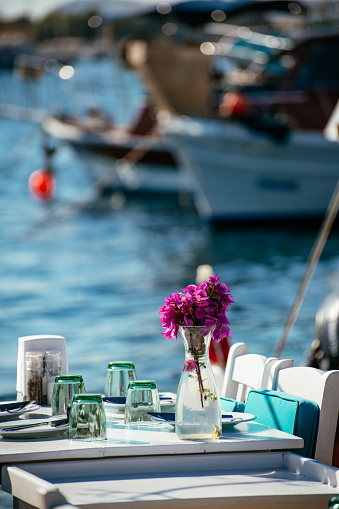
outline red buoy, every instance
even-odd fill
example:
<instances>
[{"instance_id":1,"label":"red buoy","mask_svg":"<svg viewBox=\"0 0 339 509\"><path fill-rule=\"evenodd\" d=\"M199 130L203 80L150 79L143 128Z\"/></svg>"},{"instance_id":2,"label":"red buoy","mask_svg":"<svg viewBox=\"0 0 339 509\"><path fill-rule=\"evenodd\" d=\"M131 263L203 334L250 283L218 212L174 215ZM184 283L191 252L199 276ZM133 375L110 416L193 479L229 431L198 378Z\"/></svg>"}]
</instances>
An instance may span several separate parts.
<instances>
[{"instance_id":1,"label":"red buoy","mask_svg":"<svg viewBox=\"0 0 339 509\"><path fill-rule=\"evenodd\" d=\"M49 201L54 196L56 185L55 178L53 174L50 170L42 169L35 171L30 175L28 183L29 189L33 197L39 200L44 201Z\"/></svg>"},{"instance_id":2,"label":"red buoy","mask_svg":"<svg viewBox=\"0 0 339 509\"><path fill-rule=\"evenodd\" d=\"M249 104L247 98L243 94L236 92L227 92L224 96L221 103L219 108L220 112L223 116L240 116L248 113L249 108Z\"/></svg>"}]
</instances>

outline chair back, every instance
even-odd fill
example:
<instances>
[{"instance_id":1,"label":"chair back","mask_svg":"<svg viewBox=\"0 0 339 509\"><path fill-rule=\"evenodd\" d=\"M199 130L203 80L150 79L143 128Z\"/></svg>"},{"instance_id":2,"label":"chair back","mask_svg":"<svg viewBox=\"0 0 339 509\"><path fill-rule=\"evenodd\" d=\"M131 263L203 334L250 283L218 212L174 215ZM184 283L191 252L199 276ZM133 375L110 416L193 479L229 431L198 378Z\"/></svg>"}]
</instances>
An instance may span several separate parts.
<instances>
[{"instance_id":1,"label":"chair back","mask_svg":"<svg viewBox=\"0 0 339 509\"><path fill-rule=\"evenodd\" d=\"M279 371L276 376L274 389L302 398L314 401L319 407L319 419L314 458L320 462L331 466L332 462L333 449L338 419L339 403L339 370L324 371L311 367L291 367Z\"/></svg>"},{"instance_id":2,"label":"chair back","mask_svg":"<svg viewBox=\"0 0 339 509\"><path fill-rule=\"evenodd\" d=\"M258 354L247 354L248 348L245 343L234 343L231 347L229 352L225 371L223 384L220 396L234 399L238 401L245 402L248 394L251 389L272 389L279 370L293 365L292 359L285 359L279 360L273 357L269 358Z\"/></svg>"}]
</instances>

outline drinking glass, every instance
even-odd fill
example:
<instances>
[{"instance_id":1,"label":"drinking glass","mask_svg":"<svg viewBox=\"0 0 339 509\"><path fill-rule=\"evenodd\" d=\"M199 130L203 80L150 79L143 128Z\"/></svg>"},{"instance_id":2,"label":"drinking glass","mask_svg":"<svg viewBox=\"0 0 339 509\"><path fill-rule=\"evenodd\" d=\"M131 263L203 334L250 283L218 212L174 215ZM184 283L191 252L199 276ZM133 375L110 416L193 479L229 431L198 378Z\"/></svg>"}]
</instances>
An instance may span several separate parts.
<instances>
[{"instance_id":1,"label":"drinking glass","mask_svg":"<svg viewBox=\"0 0 339 509\"><path fill-rule=\"evenodd\" d=\"M106 377L105 388L104 392L106 397L126 396L128 385L130 381L136 380L136 372L134 363L130 361L119 361L115 362L110 362L108 365Z\"/></svg>"},{"instance_id":2,"label":"drinking glass","mask_svg":"<svg viewBox=\"0 0 339 509\"><path fill-rule=\"evenodd\" d=\"M125 410L125 424L136 422L151 421L151 417L148 412L161 412L160 400L156 383L155 381L145 380L134 380L129 383L127 391Z\"/></svg>"},{"instance_id":3,"label":"drinking glass","mask_svg":"<svg viewBox=\"0 0 339 509\"><path fill-rule=\"evenodd\" d=\"M55 377L55 381L53 391L51 410L52 415L67 415L68 411L71 406L72 401L75 394L85 393L85 388L83 379L82 375L71 375L60 375Z\"/></svg>"},{"instance_id":4,"label":"drinking glass","mask_svg":"<svg viewBox=\"0 0 339 509\"><path fill-rule=\"evenodd\" d=\"M107 439L106 421L106 417L103 402L102 395L96 394L89 394L86 393L74 395L70 411L68 434L68 439L80 439L93 438L103 440Z\"/></svg>"}]
</instances>

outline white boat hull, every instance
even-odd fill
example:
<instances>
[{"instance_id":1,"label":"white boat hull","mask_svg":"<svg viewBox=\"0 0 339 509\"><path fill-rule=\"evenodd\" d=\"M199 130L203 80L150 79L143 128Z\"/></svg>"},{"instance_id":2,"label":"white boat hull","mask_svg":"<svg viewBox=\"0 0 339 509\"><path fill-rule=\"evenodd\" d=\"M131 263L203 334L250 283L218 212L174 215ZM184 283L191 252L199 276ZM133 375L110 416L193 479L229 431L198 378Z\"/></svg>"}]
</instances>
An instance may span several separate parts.
<instances>
[{"instance_id":1,"label":"white boat hull","mask_svg":"<svg viewBox=\"0 0 339 509\"><path fill-rule=\"evenodd\" d=\"M320 133L293 132L289 141L283 143L274 141L266 135L253 133L244 127L219 120L179 118L173 118L166 128L179 145L179 156L184 170L192 175L197 182L196 206L202 218L209 221L262 220L297 218L308 219L322 216L325 212L339 177L339 145L327 140Z\"/></svg>"},{"instance_id":2,"label":"white boat hull","mask_svg":"<svg viewBox=\"0 0 339 509\"><path fill-rule=\"evenodd\" d=\"M191 194L192 188L189 176L177 168L159 164L151 164L140 163L134 164L124 160L116 160L87 150L85 146L73 146L73 147L97 185L103 189L107 189L114 192L119 191L128 194L136 194L151 195L166 194L173 195L183 193Z\"/></svg>"},{"instance_id":3,"label":"white boat hull","mask_svg":"<svg viewBox=\"0 0 339 509\"><path fill-rule=\"evenodd\" d=\"M46 134L69 144L81 159L99 189L114 191L119 191L131 194L144 194L150 195L186 193L191 194L192 190L191 180L187 173L181 172L176 163L173 143L158 135L133 135L122 129L117 128L97 130L81 124L77 125L56 116L48 116L43 123L43 129Z\"/></svg>"}]
</instances>

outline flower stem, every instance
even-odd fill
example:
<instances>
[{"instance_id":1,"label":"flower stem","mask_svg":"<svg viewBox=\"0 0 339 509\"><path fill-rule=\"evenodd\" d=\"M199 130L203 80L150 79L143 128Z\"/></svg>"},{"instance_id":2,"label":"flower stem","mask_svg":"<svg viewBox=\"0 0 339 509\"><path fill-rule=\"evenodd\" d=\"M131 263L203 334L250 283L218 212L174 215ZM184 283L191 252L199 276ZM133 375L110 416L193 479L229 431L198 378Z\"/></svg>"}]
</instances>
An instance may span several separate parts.
<instances>
[{"instance_id":1,"label":"flower stem","mask_svg":"<svg viewBox=\"0 0 339 509\"><path fill-rule=\"evenodd\" d=\"M203 387L203 383L201 375L199 360L199 357L196 351L194 350L193 354L195 362L197 375L199 388L201 404L202 408L204 408L203 397L204 388Z\"/></svg>"}]
</instances>

